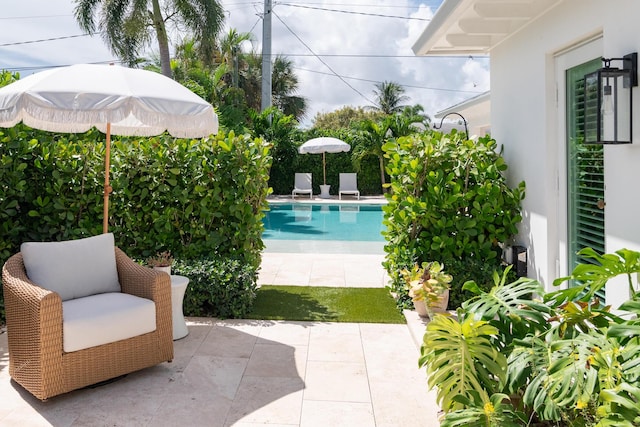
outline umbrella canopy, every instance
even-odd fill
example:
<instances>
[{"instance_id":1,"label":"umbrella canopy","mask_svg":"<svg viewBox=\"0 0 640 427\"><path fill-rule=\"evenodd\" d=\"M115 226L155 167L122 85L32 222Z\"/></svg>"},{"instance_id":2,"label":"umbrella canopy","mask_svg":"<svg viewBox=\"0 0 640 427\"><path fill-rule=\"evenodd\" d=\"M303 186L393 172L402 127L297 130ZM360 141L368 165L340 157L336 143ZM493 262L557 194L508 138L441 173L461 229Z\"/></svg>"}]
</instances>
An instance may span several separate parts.
<instances>
[{"instance_id":1,"label":"umbrella canopy","mask_svg":"<svg viewBox=\"0 0 640 427\"><path fill-rule=\"evenodd\" d=\"M322 153L323 157L323 180L325 186L326 184L326 166L325 153L329 153L348 152L351 148L349 144L339 139L331 137L319 137L308 140L299 147L299 153L304 154L318 154Z\"/></svg>"},{"instance_id":2,"label":"umbrella canopy","mask_svg":"<svg viewBox=\"0 0 640 427\"><path fill-rule=\"evenodd\" d=\"M144 70L105 65L79 64L45 71L28 76L0 89L0 127L12 127L21 121L28 126L46 131L59 132L81 133L95 127L106 135L105 182L103 231L107 232L108 216L110 147L111 134L130 136L149 136L161 134L166 131L174 137L187 138L201 138L217 132L218 122L213 106L177 82L160 74Z\"/></svg>"}]
</instances>

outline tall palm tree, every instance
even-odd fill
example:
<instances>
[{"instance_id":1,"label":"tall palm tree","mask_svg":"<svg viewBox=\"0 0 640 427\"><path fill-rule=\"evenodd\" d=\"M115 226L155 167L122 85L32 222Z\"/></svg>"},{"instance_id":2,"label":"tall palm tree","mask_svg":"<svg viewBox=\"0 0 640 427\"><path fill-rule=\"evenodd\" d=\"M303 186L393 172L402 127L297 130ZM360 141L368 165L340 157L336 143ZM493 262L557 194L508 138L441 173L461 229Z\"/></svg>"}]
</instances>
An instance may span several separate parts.
<instances>
[{"instance_id":1,"label":"tall palm tree","mask_svg":"<svg viewBox=\"0 0 640 427\"><path fill-rule=\"evenodd\" d=\"M212 62L217 38L224 21L224 11L218 0L125 0L75 0L76 5L74 13L79 26L89 34L100 33L112 52L130 66L134 65L141 50L149 44L155 35L159 51L162 74L171 78L171 71L167 22L171 21L180 27L188 29L197 41L203 61L208 64Z\"/></svg>"},{"instance_id":2,"label":"tall palm tree","mask_svg":"<svg viewBox=\"0 0 640 427\"><path fill-rule=\"evenodd\" d=\"M231 77L231 83L233 87L239 87L239 71L241 67L244 68L240 63L242 59L240 45L245 41L251 40L252 34L248 32L238 33L237 30L232 28L220 41L219 47L221 58L221 62L227 64L228 69L233 70Z\"/></svg>"},{"instance_id":3,"label":"tall palm tree","mask_svg":"<svg viewBox=\"0 0 640 427\"><path fill-rule=\"evenodd\" d=\"M294 65L292 61L283 56L279 55L274 60L272 72L272 83L273 103L286 115L291 115L295 117L299 120L304 117L307 107L307 101L305 98L295 95L297 93L299 84L298 78L294 71Z\"/></svg>"},{"instance_id":4,"label":"tall palm tree","mask_svg":"<svg viewBox=\"0 0 640 427\"><path fill-rule=\"evenodd\" d=\"M392 114L401 112L406 107L403 103L408 102L410 98L404 94L406 90L398 83L387 81L375 84L376 90L374 90L375 98L375 105L367 107L373 110L382 112L386 114Z\"/></svg>"},{"instance_id":5,"label":"tall palm tree","mask_svg":"<svg viewBox=\"0 0 640 427\"><path fill-rule=\"evenodd\" d=\"M293 62L284 56L278 55L273 62L272 75L272 87L273 105L279 109L286 115L292 115L298 120L305 116L307 108L307 102L306 98L295 95L299 86L298 78L294 71ZM242 76L240 86L244 89L247 96L247 104L256 110L260 110L261 106L261 94L260 90L261 86L262 63L261 56L256 53L251 53L246 56L248 67L244 73L244 79Z\"/></svg>"},{"instance_id":6,"label":"tall palm tree","mask_svg":"<svg viewBox=\"0 0 640 427\"><path fill-rule=\"evenodd\" d=\"M394 138L405 136L425 130L430 127L430 117L424 113L424 108L418 104L417 105L404 107L401 112L392 115L386 116L385 121L391 133Z\"/></svg>"},{"instance_id":7,"label":"tall palm tree","mask_svg":"<svg viewBox=\"0 0 640 427\"><path fill-rule=\"evenodd\" d=\"M359 171L362 160L367 156L372 155L378 158L381 182L383 192L386 192L386 187L385 166L383 145L386 143L389 132L389 120L384 120L380 122L368 119L361 122L359 131L354 139L355 143L352 153L352 159L355 169Z\"/></svg>"}]
</instances>

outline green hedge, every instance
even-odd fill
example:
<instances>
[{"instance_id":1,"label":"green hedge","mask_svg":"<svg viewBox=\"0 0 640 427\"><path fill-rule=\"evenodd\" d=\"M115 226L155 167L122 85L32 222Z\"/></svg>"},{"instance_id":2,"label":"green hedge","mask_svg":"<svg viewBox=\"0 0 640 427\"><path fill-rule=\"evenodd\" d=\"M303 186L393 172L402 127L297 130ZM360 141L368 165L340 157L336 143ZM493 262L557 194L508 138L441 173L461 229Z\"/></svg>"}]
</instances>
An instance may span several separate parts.
<instances>
[{"instance_id":1,"label":"green hedge","mask_svg":"<svg viewBox=\"0 0 640 427\"><path fill-rule=\"evenodd\" d=\"M243 318L250 310L256 297L257 281L257 273L256 269L235 259L215 256L208 259L185 261L177 261L172 268L172 273L185 276L190 279L183 302L185 315L190 316L228 318Z\"/></svg>"},{"instance_id":2,"label":"green hedge","mask_svg":"<svg viewBox=\"0 0 640 427\"><path fill-rule=\"evenodd\" d=\"M521 220L520 203L524 196L524 181L515 188L508 187L504 173L508 167L497 150L497 142L489 137L481 138L477 141L465 140L460 133L454 132L448 135L432 131L421 133L386 143L384 149L388 162L387 171L391 179L391 192L387 194L388 204L383 207L386 240L384 265L391 279L391 288L400 295L399 304L406 305L409 301L400 272L404 268L427 261L439 261L447 266L456 261L466 261L472 264L486 264L490 271L501 268L501 244L509 241L517 233L517 225ZM456 274L445 268L448 272L456 279Z\"/></svg>"},{"instance_id":3,"label":"green hedge","mask_svg":"<svg viewBox=\"0 0 640 427\"><path fill-rule=\"evenodd\" d=\"M199 140L175 139L165 135L152 138L113 138L111 164L110 231L114 233L117 245L133 258L144 259L158 251L169 250L178 259L192 259L212 256L239 260L256 271L259 267L262 248L262 217L269 191L268 182L271 159L268 147L260 138L221 132L216 137ZM104 166L104 135L94 130L84 134L52 134L19 125L10 129L0 129L0 264L18 250L23 241L52 241L74 239L102 233Z\"/></svg>"}]
</instances>

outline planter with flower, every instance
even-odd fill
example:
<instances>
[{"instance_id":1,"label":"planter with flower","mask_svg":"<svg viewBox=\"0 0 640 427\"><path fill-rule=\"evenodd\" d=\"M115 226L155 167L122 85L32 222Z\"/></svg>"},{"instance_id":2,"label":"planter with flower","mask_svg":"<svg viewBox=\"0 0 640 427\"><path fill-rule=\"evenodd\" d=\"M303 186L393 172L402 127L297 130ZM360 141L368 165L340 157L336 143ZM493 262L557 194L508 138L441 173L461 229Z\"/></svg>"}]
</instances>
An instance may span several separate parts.
<instances>
[{"instance_id":1,"label":"planter with flower","mask_svg":"<svg viewBox=\"0 0 640 427\"><path fill-rule=\"evenodd\" d=\"M441 313L446 312L449 296L450 283L452 280L452 276L444 272L444 265L436 261L431 262L424 262L420 265L416 264L410 269L404 269L400 272L405 281L405 286L414 304L415 309L421 317L432 317L432 313Z\"/></svg>"},{"instance_id":2,"label":"planter with flower","mask_svg":"<svg viewBox=\"0 0 640 427\"><path fill-rule=\"evenodd\" d=\"M171 267L174 260L169 251L158 252L155 256L149 257L146 261L147 265L157 270L163 271L170 275L171 275Z\"/></svg>"}]
</instances>

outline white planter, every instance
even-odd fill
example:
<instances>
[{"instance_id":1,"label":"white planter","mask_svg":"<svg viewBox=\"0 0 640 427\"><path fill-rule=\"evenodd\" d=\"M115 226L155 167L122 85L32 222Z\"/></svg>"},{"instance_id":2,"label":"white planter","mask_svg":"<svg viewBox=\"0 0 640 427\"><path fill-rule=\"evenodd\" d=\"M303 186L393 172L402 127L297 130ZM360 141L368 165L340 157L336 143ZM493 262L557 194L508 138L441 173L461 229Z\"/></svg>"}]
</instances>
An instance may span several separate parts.
<instances>
[{"instance_id":1,"label":"white planter","mask_svg":"<svg viewBox=\"0 0 640 427\"><path fill-rule=\"evenodd\" d=\"M171 275L171 266L154 266L153 269L156 270L162 271L170 275Z\"/></svg>"},{"instance_id":2,"label":"white planter","mask_svg":"<svg viewBox=\"0 0 640 427\"><path fill-rule=\"evenodd\" d=\"M443 313L447 311L448 302L449 298L449 291L447 288L440 297L437 303L433 304L429 309L427 309L425 300L414 301L414 307L419 316L426 318L430 317L428 312L435 313Z\"/></svg>"},{"instance_id":3,"label":"white planter","mask_svg":"<svg viewBox=\"0 0 640 427\"><path fill-rule=\"evenodd\" d=\"M428 314L425 302L424 300L420 300L418 301L414 301L413 303L416 311L420 317L427 318Z\"/></svg>"},{"instance_id":4,"label":"white planter","mask_svg":"<svg viewBox=\"0 0 640 427\"><path fill-rule=\"evenodd\" d=\"M319 196L321 198L326 199L330 198L330 185L320 185L321 192Z\"/></svg>"}]
</instances>

